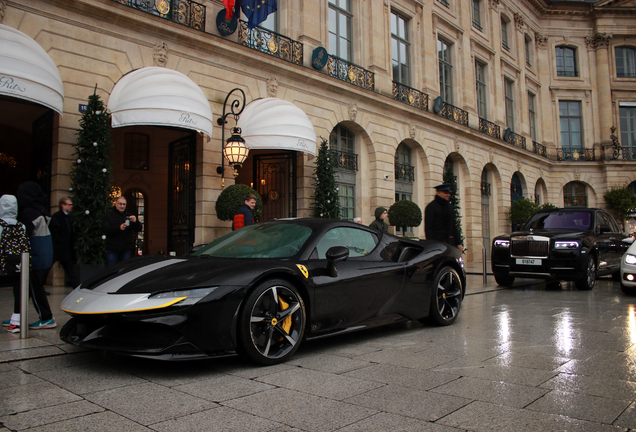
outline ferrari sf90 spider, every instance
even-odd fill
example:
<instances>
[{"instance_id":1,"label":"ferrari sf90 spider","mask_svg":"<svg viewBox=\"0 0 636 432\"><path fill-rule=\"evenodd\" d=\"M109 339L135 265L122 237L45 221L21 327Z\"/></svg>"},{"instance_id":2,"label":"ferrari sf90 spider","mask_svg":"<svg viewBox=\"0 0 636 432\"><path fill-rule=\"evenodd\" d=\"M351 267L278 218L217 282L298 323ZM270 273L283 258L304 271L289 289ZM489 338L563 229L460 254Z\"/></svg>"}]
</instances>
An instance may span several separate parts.
<instances>
[{"instance_id":1,"label":"ferrari sf90 spider","mask_svg":"<svg viewBox=\"0 0 636 432\"><path fill-rule=\"evenodd\" d=\"M61 339L74 345L136 356L170 359L214 357L242 354L256 363L268 365L286 361L298 348L301 341L408 320L427 320L438 325L449 325L456 320L465 294L466 276L461 253L457 248L440 242L409 240L375 231L361 225L344 221L317 219L289 219L259 223L236 230L184 257L146 256L129 260L108 268L80 285L62 302L62 309L72 316L61 332Z\"/></svg>"}]
</instances>

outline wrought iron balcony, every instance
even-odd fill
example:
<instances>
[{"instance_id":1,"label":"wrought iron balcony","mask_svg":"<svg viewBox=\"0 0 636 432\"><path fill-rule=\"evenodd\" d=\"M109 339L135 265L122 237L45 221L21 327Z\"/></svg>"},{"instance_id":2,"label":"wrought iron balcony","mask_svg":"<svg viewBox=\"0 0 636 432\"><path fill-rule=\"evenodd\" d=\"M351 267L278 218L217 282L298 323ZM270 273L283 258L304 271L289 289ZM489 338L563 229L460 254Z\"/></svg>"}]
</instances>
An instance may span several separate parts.
<instances>
[{"instance_id":1,"label":"wrought iron balcony","mask_svg":"<svg viewBox=\"0 0 636 432\"><path fill-rule=\"evenodd\" d=\"M203 31L205 30L206 8L202 4L189 0L112 0L118 3L143 11L192 28Z\"/></svg>"},{"instance_id":2,"label":"wrought iron balcony","mask_svg":"<svg viewBox=\"0 0 636 432\"><path fill-rule=\"evenodd\" d=\"M505 141L512 145L513 145L520 148L526 149L526 141L525 137L522 136L513 132L510 132L509 135Z\"/></svg>"},{"instance_id":3,"label":"wrought iron balcony","mask_svg":"<svg viewBox=\"0 0 636 432\"><path fill-rule=\"evenodd\" d=\"M328 58L327 69L327 73L331 76L360 87L374 91L374 73L347 61L329 54Z\"/></svg>"},{"instance_id":4,"label":"wrought iron balcony","mask_svg":"<svg viewBox=\"0 0 636 432\"><path fill-rule=\"evenodd\" d=\"M494 138L501 139L500 127L493 123L483 118L479 118L479 131Z\"/></svg>"},{"instance_id":5,"label":"wrought iron balcony","mask_svg":"<svg viewBox=\"0 0 636 432\"><path fill-rule=\"evenodd\" d=\"M543 145L535 141L533 141L533 153L534 153L547 158L547 151L546 146Z\"/></svg>"},{"instance_id":6,"label":"wrought iron balcony","mask_svg":"<svg viewBox=\"0 0 636 432\"><path fill-rule=\"evenodd\" d=\"M636 162L636 147L621 147L622 159L625 160L635 160Z\"/></svg>"},{"instance_id":7,"label":"wrought iron balcony","mask_svg":"<svg viewBox=\"0 0 636 432\"><path fill-rule=\"evenodd\" d=\"M424 93L403 84L393 81L393 99L412 106L413 106L422 110L428 111L429 99L428 95Z\"/></svg>"},{"instance_id":8,"label":"wrought iron balcony","mask_svg":"<svg viewBox=\"0 0 636 432\"><path fill-rule=\"evenodd\" d=\"M491 194L491 184L486 182L481 182L481 195L484 196L490 196Z\"/></svg>"},{"instance_id":9,"label":"wrought iron balcony","mask_svg":"<svg viewBox=\"0 0 636 432\"><path fill-rule=\"evenodd\" d=\"M273 56L295 64L303 65L303 44L287 37L260 27L249 29L246 21L241 20L239 30L239 44Z\"/></svg>"},{"instance_id":10,"label":"wrought iron balcony","mask_svg":"<svg viewBox=\"0 0 636 432\"><path fill-rule=\"evenodd\" d=\"M415 178L414 177L414 167L408 164L400 163L395 163L395 180L399 180L411 182L414 182Z\"/></svg>"},{"instance_id":11,"label":"wrought iron balcony","mask_svg":"<svg viewBox=\"0 0 636 432\"><path fill-rule=\"evenodd\" d=\"M468 112L445 102L442 102L442 107L438 114L443 117L462 125L468 126Z\"/></svg>"},{"instance_id":12,"label":"wrought iron balcony","mask_svg":"<svg viewBox=\"0 0 636 432\"><path fill-rule=\"evenodd\" d=\"M331 157L335 160L335 168L342 169L350 171L358 171L358 156L357 154L345 151L330 150Z\"/></svg>"},{"instance_id":13,"label":"wrought iron balcony","mask_svg":"<svg viewBox=\"0 0 636 432\"><path fill-rule=\"evenodd\" d=\"M587 149L556 149L557 161L595 161L595 153L594 149Z\"/></svg>"}]
</instances>

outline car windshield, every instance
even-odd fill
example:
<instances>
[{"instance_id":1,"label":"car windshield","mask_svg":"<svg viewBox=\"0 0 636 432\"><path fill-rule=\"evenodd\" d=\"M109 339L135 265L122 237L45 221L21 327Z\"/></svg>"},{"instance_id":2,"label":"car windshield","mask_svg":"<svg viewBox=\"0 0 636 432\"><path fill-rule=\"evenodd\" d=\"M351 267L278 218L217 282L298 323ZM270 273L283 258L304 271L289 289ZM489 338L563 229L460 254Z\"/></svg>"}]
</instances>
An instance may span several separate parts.
<instances>
[{"instance_id":1,"label":"car windshield","mask_svg":"<svg viewBox=\"0 0 636 432\"><path fill-rule=\"evenodd\" d=\"M296 255L312 233L312 229L303 225L274 223L262 223L244 227L228 234L214 241L192 254L194 256L206 255L221 258L287 258Z\"/></svg>"},{"instance_id":2,"label":"car windshield","mask_svg":"<svg viewBox=\"0 0 636 432\"><path fill-rule=\"evenodd\" d=\"M530 220L525 224L524 229L552 229L575 230L592 230L592 214L589 212L570 212L538 213L532 216Z\"/></svg>"}]
</instances>

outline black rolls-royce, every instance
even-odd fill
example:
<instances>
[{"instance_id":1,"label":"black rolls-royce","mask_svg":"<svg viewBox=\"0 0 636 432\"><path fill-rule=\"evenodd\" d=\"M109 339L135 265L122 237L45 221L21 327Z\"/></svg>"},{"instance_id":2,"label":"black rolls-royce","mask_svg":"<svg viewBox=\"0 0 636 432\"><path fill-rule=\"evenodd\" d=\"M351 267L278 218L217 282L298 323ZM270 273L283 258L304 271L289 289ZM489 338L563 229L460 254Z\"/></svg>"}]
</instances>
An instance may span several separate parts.
<instances>
[{"instance_id":1,"label":"black rolls-royce","mask_svg":"<svg viewBox=\"0 0 636 432\"><path fill-rule=\"evenodd\" d=\"M538 211L526 222L522 229L511 234L496 237L492 242L491 266L495 279L499 285L507 286L512 284L517 277L574 281L579 290L592 290L597 276L610 274L619 281L621 258L628 245L622 241L624 236L612 215L601 209L569 207Z\"/></svg>"}]
</instances>

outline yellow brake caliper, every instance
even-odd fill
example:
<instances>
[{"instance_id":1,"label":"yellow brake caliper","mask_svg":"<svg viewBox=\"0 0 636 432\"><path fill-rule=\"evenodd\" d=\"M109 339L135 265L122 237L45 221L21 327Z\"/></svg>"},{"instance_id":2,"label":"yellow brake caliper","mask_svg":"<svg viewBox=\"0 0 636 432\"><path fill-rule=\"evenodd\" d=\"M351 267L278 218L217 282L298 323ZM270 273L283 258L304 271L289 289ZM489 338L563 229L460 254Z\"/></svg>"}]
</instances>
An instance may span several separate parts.
<instances>
[{"instance_id":1,"label":"yellow brake caliper","mask_svg":"<svg viewBox=\"0 0 636 432\"><path fill-rule=\"evenodd\" d=\"M287 318L285 318L281 324L282 329L283 329L288 335L291 328L292 322L292 318L290 314ZM281 311L283 311L289 308L289 304L284 301L281 297L282 296L278 296L278 298L280 306Z\"/></svg>"}]
</instances>

